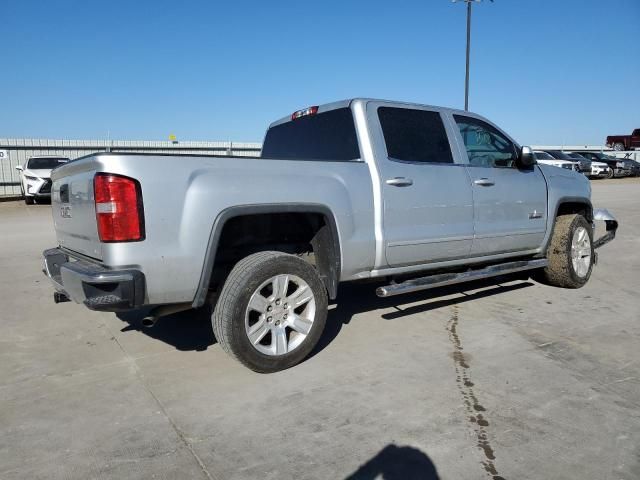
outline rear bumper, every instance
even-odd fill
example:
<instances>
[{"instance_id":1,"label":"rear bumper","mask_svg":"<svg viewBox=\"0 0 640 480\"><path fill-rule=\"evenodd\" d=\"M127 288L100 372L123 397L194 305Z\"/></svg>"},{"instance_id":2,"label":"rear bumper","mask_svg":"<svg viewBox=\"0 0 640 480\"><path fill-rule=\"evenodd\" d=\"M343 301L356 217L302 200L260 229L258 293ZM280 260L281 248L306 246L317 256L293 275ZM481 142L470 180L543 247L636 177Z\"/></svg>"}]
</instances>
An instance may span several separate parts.
<instances>
[{"instance_id":1,"label":"rear bumper","mask_svg":"<svg viewBox=\"0 0 640 480\"><path fill-rule=\"evenodd\" d=\"M44 273L50 280L56 292L65 295L77 303L81 303L93 310L118 312L133 309L143 305L145 296L145 278L143 273L135 269L117 270L111 270L99 264L81 259L74 259L58 248L43 251L44 261Z\"/></svg>"}]
</instances>

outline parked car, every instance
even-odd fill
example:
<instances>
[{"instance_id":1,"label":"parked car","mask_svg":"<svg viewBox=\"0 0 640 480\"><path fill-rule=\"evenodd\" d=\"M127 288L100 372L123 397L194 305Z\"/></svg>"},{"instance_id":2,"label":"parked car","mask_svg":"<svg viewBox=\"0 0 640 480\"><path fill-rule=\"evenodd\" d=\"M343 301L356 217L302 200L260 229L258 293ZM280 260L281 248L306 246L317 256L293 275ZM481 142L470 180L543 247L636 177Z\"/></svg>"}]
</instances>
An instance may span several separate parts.
<instances>
[{"instance_id":1,"label":"parked car","mask_svg":"<svg viewBox=\"0 0 640 480\"><path fill-rule=\"evenodd\" d=\"M625 159L626 161L630 163L631 175L634 176L640 176L640 162L633 160L629 159Z\"/></svg>"},{"instance_id":2,"label":"parked car","mask_svg":"<svg viewBox=\"0 0 640 480\"><path fill-rule=\"evenodd\" d=\"M565 152L558 150L545 150L546 154L547 153L556 159L566 161L577 162L578 166L578 171L587 174L591 173L591 161L585 158L581 159L575 159L571 157Z\"/></svg>"},{"instance_id":3,"label":"parked car","mask_svg":"<svg viewBox=\"0 0 640 480\"><path fill-rule=\"evenodd\" d=\"M502 130L479 115L447 108L367 99L355 99L302 109L271 124L263 141L262 158L143 155L132 153L97 153L63 166L53 172L52 212L59 247L44 252L46 273L53 283L56 301L74 300L94 310L121 311L147 306L152 309L145 323L153 324L160 315L210 304L213 309L212 322L216 339L225 351L254 371L273 372L297 364L311 352L324 330L328 300L338 296L338 283L376 278L389 282L375 290L381 298L511 272L530 272L549 284L576 289L587 283L594 265L594 250L614 237L618 224L607 211L592 209L589 180L573 171L536 164L530 148L520 146ZM593 220L605 220L607 233L599 240L593 240Z\"/></svg>"},{"instance_id":4,"label":"parked car","mask_svg":"<svg viewBox=\"0 0 640 480\"><path fill-rule=\"evenodd\" d=\"M612 169L612 173L609 178L618 177L622 177L631 175L631 165L628 160L615 158L599 152L593 152L581 151L580 154L593 161L597 161L605 163Z\"/></svg>"},{"instance_id":5,"label":"parked car","mask_svg":"<svg viewBox=\"0 0 640 480\"><path fill-rule=\"evenodd\" d=\"M534 155L537 161L537 163L566 169L568 170L579 171L578 162L574 161L569 161L556 159L548 153L544 151L535 150Z\"/></svg>"},{"instance_id":6,"label":"parked car","mask_svg":"<svg viewBox=\"0 0 640 480\"><path fill-rule=\"evenodd\" d=\"M56 156L33 156L28 159L24 166L19 165L15 167L20 173L20 181L21 193L27 205L33 204L39 199L49 199L51 195L51 187L52 183L50 178L52 170L57 167L68 162L69 158Z\"/></svg>"},{"instance_id":7,"label":"parked car","mask_svg":"<svg viewBox=\"0 0 640 480\"><path fill-rule=\"evenodd\" d=\"M602 162L594 161L590 161L591 171L586 175L592 178L609 178L613 175L613 171L606 163ZM567 152L567 155L573 159L580 161L583 159L589 160L577 152Z\"/></svg>"},{"instance_id":8,"label":"parked car","mask_svg":"<svg viewBox=\"0 0 640 480\"><path fill-rule=\"evenodd\" d=\"M607 136L606 141L606 146L613 149L617 151L631 150L635 150L636 148L640 148L640 128L635 130L629 135L619 135Z\"/></svg>"}]
</instances>

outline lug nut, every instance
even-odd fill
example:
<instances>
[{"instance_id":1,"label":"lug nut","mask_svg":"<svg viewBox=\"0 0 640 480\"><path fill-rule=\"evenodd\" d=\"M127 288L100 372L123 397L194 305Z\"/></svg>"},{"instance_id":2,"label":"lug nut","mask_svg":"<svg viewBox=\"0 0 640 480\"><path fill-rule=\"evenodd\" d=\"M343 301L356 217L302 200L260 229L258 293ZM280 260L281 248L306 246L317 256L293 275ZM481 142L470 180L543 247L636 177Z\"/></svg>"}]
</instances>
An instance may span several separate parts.
<instances>
[{"instance_id":1,"label":"lug nut","mask_svg":"<svg viewBox=\"0 0 640 480\"><path fill-rule=\"evenodd\" d=\"M288 304L286 303L285 302L283 306L285 309L288 308Z\"/></svg>"},{"instance_id":2,"label":"lug nut","mask_svg":"<svg viewBox=\"0 0 640 480\"><path fill-rule=\"evenodd\" d=\"M272 306L268 306L267 309L268 312L271 312L273 308Z\"/></svg>"},{"instance_id":3,"label":"lug nut","mask_svg":"<svg viewBox=\"0 0 640 480\"><path fill-rule=\"evenodd\" d=\"M281 325L280 324L280 321L276 321L275 324L277 326Z\"/></svg>"},{"instance_id":4,"label":"lug nut","mask_svg":"<svg viewBox=\"0 0 640 480\"><path fill-rule=\"evenodd\" d=\"M277 299L275 303L277 304L275 305L280 305L281 302L280 299Z\"/></svg>"},{"instance_id":5,"label":"lug nut","mask_svg":"<svg viewBox=\"0 0 640 480\"><path fill-rule=\"evenodd\" d=\"M283 316L283 319L287 319L288 316L289 315L285 313Z\"/></svg>"},{"instance_id":6,"label":"lug nut","mask_svg":"<svg viewBox=\"0 0 640 480\"><path fill-rule=\"evenodd\" d=\"M267 317L267 322L270 323L271 323L273 319L271 318L273 317Z\"/></svg>"}]
</instances>

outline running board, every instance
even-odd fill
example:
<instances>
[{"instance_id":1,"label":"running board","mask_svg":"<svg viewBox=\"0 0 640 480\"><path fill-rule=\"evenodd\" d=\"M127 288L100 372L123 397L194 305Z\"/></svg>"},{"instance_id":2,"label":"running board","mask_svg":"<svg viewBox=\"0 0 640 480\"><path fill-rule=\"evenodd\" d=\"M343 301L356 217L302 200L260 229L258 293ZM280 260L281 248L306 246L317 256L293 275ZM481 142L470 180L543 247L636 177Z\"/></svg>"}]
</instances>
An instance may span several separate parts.
<instances>
[{"instance_id":1,"label":"running board","mask_svg":"<svg viewBox=\"0 0 640 480\"><path fill-rule=\"evenodd\" d=\"M475 280L487 278L529 270L546 267L548 264L547 258L524 261L514 261L485 267L485 268L458 273L447 273L439 274L408 280L401 283L395 283L375 289L378 297L387 297L434 288Z\"/></svg>"}]
</instances>

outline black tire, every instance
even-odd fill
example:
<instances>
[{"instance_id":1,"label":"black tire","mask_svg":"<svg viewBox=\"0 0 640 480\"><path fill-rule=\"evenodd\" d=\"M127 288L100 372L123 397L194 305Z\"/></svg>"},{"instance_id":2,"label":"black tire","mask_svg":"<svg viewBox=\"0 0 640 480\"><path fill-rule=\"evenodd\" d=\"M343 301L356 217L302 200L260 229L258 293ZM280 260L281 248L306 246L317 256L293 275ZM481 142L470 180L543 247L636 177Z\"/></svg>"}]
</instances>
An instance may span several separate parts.
<instances>
[{"instance_id":1,"label":"black tire","mask_svg":"<svg viewBox=\"0 0 640 480\"><path fill-rule=\"evenodd\" d=\"M25 196L24 198L25 200L25 204L28 205L32 205L36 202L35 201L34 197Z\"/></svg>"},{"instance_id":2,"label":"black tire","mask_svg":"<svg viewBox=\"0 0 640 480\"><path fill-rule=\"evenodd\" d=\"M624 151L625 149L624 143L618 142L614 144L613 149L616 151Z\"/></svg>"},{"instance_id":3,"label":"black tire","mask_svg":"<svg viewBox=\"0 0 640 480\"><path fill-rule=\"evenodd\" d=\"M609 179L610 179L614 178L615 174L615 172L613 168L610 168L608 173L607 174L606 178Z\"/></svg>"},{"instance_id":4,"label":"black tire","mask_svg":"<svg viewBox=\"0 0 640 480\"><path fill-rule=\"evenodd\" d=\"M547 253L548 266L540 271L534 278L546 284L564 288L580 288L586 284L590 277L595 259L593 244L592 227L582 215L575 214L557 216ZM588 270L585 275L580 275L576 272L572 260L572 240L575 232L581 227L585 229L589 239L589 249L590 253Z\"/></svg>"},{"instance_id":5,"label":"black tire","mask_svg":"<svg viewBox=\"0 0 640 480\"><path fill-rule=\"evenodd\" d=\"M326 322L327 310L327 292L314 267L298 257L280 252L269 251L256 253L244 258L236 264L227 278L218 298L212 317L213 331L218 342L228 354L252 370L261 373L270 373L289 368L299 363L308 356L321 337ZM306 282L310 288L315 300L315 315L310 329L303 341L289 352L279 355L268 355L258 351L250 341L245 326L245 315L251 297L263 283L275 276L284 274L294 275Z\"/></svg>"}]
</instances>

